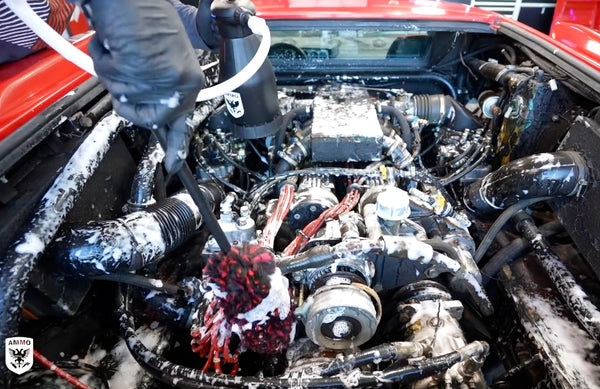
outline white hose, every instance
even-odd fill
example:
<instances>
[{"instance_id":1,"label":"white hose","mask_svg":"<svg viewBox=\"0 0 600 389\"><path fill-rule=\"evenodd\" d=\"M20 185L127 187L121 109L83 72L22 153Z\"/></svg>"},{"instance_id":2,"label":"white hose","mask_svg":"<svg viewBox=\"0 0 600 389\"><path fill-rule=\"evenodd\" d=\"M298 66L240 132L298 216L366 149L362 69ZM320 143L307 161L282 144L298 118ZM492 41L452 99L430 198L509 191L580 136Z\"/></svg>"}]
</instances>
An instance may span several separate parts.
<instances>
[{"instance_id":1,"label":"white hose","mask_svg":"<svg viewBox=\"0 0 600 389\"><path fill-rule=\"evenodd\" d=\"M74 46L66 40L57 32L53 29L36 14L25 0L4 0L7 6L35 33L51 47L59 53L66 59L92 75L96 76L92 59L86 54Z\"/></svg>"},{"instance_id":2,"label":"white hose","mask_svg":"<svg viewBox=\"0 0 600 389\"><path fill-rule=\"evenodd\" d=\"M25 0L4 0L7 6L34 32L49 46L55 50L66 59L90 74L96 75L91 57L74 46L53 29L34 12ZM251 78L260 68L267 57L270 47L271 38L269 29L264 19L255 16L249 17L248 26L252 32L262 36L262 40L256 53L250 62L239 72L226 81L208 88L201 90L197 97L197 101L203 101L212 99L223 95L228 92L235 90Z\"/></svg>"},{"instance_id":3,"label":"white hose","mask_svg":"<svg viewBox=\"0 0 600 389\"><path fill-rule=\"evenodd\" d=\"M248 26L252 32L262 36L262 40L258 49L248 64L234 76L212 87L201 90L195 101L203 101L213 99L238 88L252 77L260 68L267 58L271 44L271 32L264 19L252 15L248 21Z\"/></svg>"},{"instance_id":4,"label":"white hose","mask_svg":"<svg viewBox=\"0 0 600 389\"><path fill-rule=\"evenodd\" d=\"M251 78L260 68L267 57L270 47L271 38L269 29L264 19L255 16L249 17L248 26L252 32L262 36L262 40L256 53L250 62L240 71L229 79L209 88L200 91L196 101L203 101L212 99L223 95L228 92L235 90Z\"/></svg>"}]
</instances>

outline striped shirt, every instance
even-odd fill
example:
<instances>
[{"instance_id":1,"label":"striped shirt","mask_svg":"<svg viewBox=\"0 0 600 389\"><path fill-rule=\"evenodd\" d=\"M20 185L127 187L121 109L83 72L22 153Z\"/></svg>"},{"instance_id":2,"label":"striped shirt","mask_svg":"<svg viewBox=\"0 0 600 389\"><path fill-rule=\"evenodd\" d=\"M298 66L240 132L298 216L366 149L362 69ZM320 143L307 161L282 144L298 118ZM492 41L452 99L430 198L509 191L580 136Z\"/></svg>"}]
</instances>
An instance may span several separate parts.
<instances>
[{"instance_id":1,"label":"striped shirt","mask_svg":"<svg viewBox=\"0 0 600 389\"><path fill-rule=\"evenodd\" d=\"M15 60L46 47L45 43L30 29L9 9L4 0L0 0L0 63L11 61ZM26 0L33 10L54 29L61 33L65 30L75 6L65 0Z\"/></svg>"}]
</instances>

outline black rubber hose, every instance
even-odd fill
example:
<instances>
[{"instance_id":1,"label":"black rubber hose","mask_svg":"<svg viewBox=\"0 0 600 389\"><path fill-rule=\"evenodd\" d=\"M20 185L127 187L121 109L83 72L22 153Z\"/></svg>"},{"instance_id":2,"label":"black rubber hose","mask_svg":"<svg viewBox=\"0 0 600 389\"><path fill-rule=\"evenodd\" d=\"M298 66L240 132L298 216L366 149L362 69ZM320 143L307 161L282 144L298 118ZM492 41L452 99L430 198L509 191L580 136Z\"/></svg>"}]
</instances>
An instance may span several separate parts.
<instances>
[{"instance_id":1,"label":"black rubber hose","mask_svg":"<svg viewBox=\"0 0 600 389\"><path fill-rule=\"evenodd\" d=\"M189 194L182 192L151 208L130 214L116 220L93 222L80 227L70 229L61 234L50 249L50 259L55 267L67 273L82 276L93 276L137 270L156 260L162 255L177 247L184 241L199 227L203 220L199 211ZM221 202L219 191L199 187L206 197L212 199L212 206Z\"/></svg>"},{"instance_id":2,"label":"black rubber hose","mask_svg":"<svg viewBox=\"0 0 600 389\"><path fill-rule=\"evenodd\" d=\"M497 218L489 229L479 245L474 256L474 262L479 263L500 231L509 220L518 212L538 202L544 201L554 198L552 197L539 197L541 198L525 199L520 201L510 206Z\"/></svg>"},{"instance_id":3,"label":"black rubber hose","mask_svg":"<svg viewBox=\"0 0 600 389\"><path fill-rule=\"evenodd\" d=\"M133 180L130 195L128 202L128 210L133 211L138 211L143 209L154 202L154 191L156 174L158 166L162 161L164 153L155 137L151 136L147 146L136 170Z\"/></svg>"},{"instance_id":4,"label":"black rubber hose","mask_svg":"<svg viewBox=\"0 0 600 389\"><path fill-rule=\"evenodd\" d=\"M295 121L304 122L312 117L312 110L310 106L302 106L294 108L289 111L283 116L281 126L277 134L275 141L275 147L274 154L278 153L284 141L285 134L291 124Z\"/></svg>"},{"instance_id":5,"label":"black rubber hose","mask_svg":"<svg viewBox=\"0 0 600 389\"><path fill-rule=\"evenodd\" d=\"M583 158L579 153L571 151L558 151L558 152L533 155L512 161L468 186L464 195L464 202L469 210L479 213L484 213L505 208L522 200L549 196L554 197L572 196L580 193L587 183L589 175L589 170Z\"/></svg>"},{"instance_id":6,"label":"black rubber hose","mask_svg":"<svg viewBox=\"0 0 600 389\"><path fill-rule=\"evenodd\" d=\"M134 359L150 374L162 382L177 388L194 389L210 387L245 388L251 389L268 388L337 388L342 389L349 386L356 387L372 387L379 386L384 383L409 383L438 374L448 369L457 363L473 357L481 358L486 356L489 351L489 346L484 342L473 342L458 350L450 353L414 362L409 365L398 368L394 368L375 373L361 372L353 376L351 381L346 377L325 377L313 378L308 376L272 377L264 377L260 378L251 376L238 377L207 372L175 364L154 353L142 344L136 334L133 315L122 305L119 309L119 323L123 338Z\"/></svg>"},{"instance_id":7,"label":"black rubber hose","mask_svg":"<svg viewBox=\"0 0 600 389\"><path fill-rule=\"evenodd\" d=\"M460 263L461 263L461 258L458 252L452 244L445 242L440 239L427 239L422 241L429 245L436 251L441 252L445 254L449 257Z\"/></svg>"},{"instance_id":8,"label":"black rubber hose","mask_svg":"<svg viewBox=\"0 0 600 389\"><path fill-rule=\"evenodd\" d=\"M558 256L540 233L533 220L530 216L523 212L517 216L516 227L529 242L540 260L542 265L552 282L554 286L573 314L589 334L595 339L597 343L600 343L600 312L596 306L592 303L588 295L577 283L576 279L562 262Z\"/></svg>"},{"instance_id":9,"label":"black rubber hose","mask_svg":"<svg viewBox=\"0 0 600 389\"><path fill-rule=\"evenodd\" d=\"M393 343L385 343L366 350L359 351L353 354L338 357L332 362L326 365L319 370L319 375L324 376L330 376L362 366L373 363L378 364L382 362L398 359L412 358L421 357L426 349L421 343L413 342L397 342Z\"/></svg>"},{"instance_id":10,"label":"black rubber hose","mask_svg":"<svg viewBox=\"0 0 600 389\"><path fill-rule=\"evenodd\" d=\"M413 138L411 126L406 118L399 109L389 106L381 106L381 113L389 116L394 119L398 124L400 128L400 136L404 141L409 151L412 151L413 145Z\"/></svg>"},{"instance_id":11,"label":"black rubber hose","mask_svg":"<svg viewBox=\"0 0 600 389\"><path fill-rule=\"evenodd\" d=\"M509 264L523 255L528 251L529 245L528 241L524 238L516 238L511 243L497 251L486 263L481 270L483 278L483 284L487 285L494 276L501 270L503 266ZM562 224L558 221L551 221L539 227L540 233L545 237L549 237L557 234L564 230Z\"/></svg>"},{"instance_id":12,"label":"black rubber hose","mask_svg":"<svg viewBox=\"0 0 600 389\"><path fill-rule=\"evenodd\" d=\"M91 120L95 123L103 116L112 108L112 96L108 93L103 97L83 115Z\"/></svg>"},{"instance_id":13,"label":"black rubber hose","mask_svg":"<svg viewBox=\"0 0 600 389\"><path fill-rule=\"evenodd\" d=\"M471 70L490 80L492 80L505 85L511 80L517 83L527 80L530 77L514 72L519 69L496 63L484 61L474 58L470 58L465 61Z\"/></svg>"},{"instance_id":14,"label":"black rubber hose","mask_svg":"<svg viewBox=\"0 0 600 389\"><path fill-rule=\"evenodd\" d=\"M299 137L294 138L292 143L279 153L280 159L275 168L275 174L281 174L297 168L311 153L311 144L309 135L309 131L302 131Z\"/></svg>"},{"instance_id":15,"label":"black rubber hose","mask_svg":"<svg viewBox=\"0 0 600 389\"><path fill-rule=\"evenodd\" d=\"M413 99L415 110L415 115L422 119L426 120L433 124L445 125L455 130L461 131L467 128L474 130L482 127L482 124L460 103L450 96L444 95L414 95Z\"/></svg>"}]
</instances>

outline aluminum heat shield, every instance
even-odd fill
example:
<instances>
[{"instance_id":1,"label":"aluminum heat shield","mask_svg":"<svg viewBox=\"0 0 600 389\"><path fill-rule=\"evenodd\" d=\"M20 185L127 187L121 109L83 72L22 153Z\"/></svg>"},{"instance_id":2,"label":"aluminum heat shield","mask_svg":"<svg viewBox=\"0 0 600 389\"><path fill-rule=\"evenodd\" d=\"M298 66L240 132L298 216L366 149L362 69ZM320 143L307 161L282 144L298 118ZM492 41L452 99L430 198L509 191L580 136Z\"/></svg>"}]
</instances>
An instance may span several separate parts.
<instances>
[{"instance_id":1,"label":"aluminum heat shield","mask_svg":"<svg viewBox=\"0 0 600 389\"><path fill-rule=\"evenodd\" d=\"M312 146L312 162L359 162L380 161L383 136L375 108L366 90L347 86L343 86L337 90L330 88L319 91L313 102L313 120L311 132Z\"/></svg>"}]
</instances>

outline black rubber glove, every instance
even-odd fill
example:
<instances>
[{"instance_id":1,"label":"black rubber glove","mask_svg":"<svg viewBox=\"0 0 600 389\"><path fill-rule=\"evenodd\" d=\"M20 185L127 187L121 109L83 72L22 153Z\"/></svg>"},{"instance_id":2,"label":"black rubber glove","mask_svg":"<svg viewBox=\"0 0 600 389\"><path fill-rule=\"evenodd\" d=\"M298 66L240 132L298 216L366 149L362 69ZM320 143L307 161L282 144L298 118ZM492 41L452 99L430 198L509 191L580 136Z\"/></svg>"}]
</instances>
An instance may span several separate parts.
<instances>
[{"instance_id":1,"label":"black rubber glove","mask_svg":"<svg viewBox=\"0 0 600 389\"><path fill-rule=\"evenodd\" d=\"M185 117L194 109L196 96L204 84L204 77L194 51L185 33L184 27L172 5L164 0L93 0L83 3L97 32L88 47L99 79L112 95L114 108L120 115L139 126L151 129L167 128L168 144L164 165L170 173L176 171L187 154L190 134L185 123Z\"/></svg>"}]
</instances>

